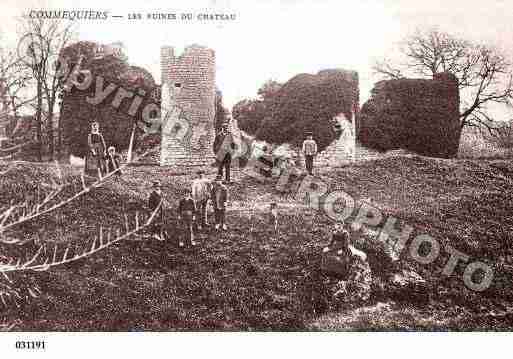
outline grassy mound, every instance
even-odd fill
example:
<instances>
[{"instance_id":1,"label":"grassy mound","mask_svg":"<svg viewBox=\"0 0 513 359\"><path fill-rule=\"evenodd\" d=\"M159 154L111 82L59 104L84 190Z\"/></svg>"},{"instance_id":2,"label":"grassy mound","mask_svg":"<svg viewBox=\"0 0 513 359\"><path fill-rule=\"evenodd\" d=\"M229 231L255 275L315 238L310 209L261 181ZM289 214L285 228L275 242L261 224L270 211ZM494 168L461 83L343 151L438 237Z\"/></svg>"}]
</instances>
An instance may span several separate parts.
<instances>
[{"instance_id":1,"label":"grassy mound","mask_svg":"<svg viewBox=\"0 0 513 359\"><path fill-rule=\"evenodd\" d=\"M364 328L399 329L427 328L436 329L487 329L512 327L511 315L505 314L510 311L513 292L509 286L513 276L513 251L511 247L513 221L510 215L511 189L513 182L513 167L508 161L453 161L414 156L408 156L371 161L331 173L324 177L332 189L341 189L352 195L357 201L365 201L380 209L385 219L375 229L379 229L390 215L399 218L400 228L407 224L415 228L407 247L416 235L426 232L441 244L440 255L434 263L426 265L415 262L407 249L402 253L401 262L413 268L427 280L430 288L430 304L421 308L409 309L412 318L405 317L403 307L387 309L390 315L380 311L373 317L374 309L363 311L366 315L358 316L351 312L328 315L311 323L312 328L360 329ZM448 245L469 256L469 262L480 261L493 267L494 276L491 286L483 292L472 291L464 285L462 277L465 266L460 263L451 277L443 275L442 270L449 259L449 254L444 250ZM367 248L372 254L373 248ZM367 241L371 245L376 242ZM494 314L503 313L498 317Z\"/></svg>"}]
</instances>

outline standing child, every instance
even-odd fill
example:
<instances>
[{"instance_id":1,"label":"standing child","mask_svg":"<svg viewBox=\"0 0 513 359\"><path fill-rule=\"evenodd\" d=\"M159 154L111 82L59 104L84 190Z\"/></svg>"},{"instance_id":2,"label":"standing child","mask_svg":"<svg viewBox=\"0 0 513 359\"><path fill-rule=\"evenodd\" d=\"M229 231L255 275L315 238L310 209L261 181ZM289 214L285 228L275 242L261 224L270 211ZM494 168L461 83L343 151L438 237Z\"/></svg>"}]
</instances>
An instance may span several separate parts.
<instances>
[{"instance_id":1,"label":"standing child","mask_svg":"<svg viewBox=\"0 0 513 359\"><path fill-rule=\"evenodd\" d=\"M226 206L228 199L228 192L227 187L223 184L222 180L222 176L218 175L212 187L212 200L214 208L215 218L215 229L218 230L221 228L224 230L228 230L225 222Z\"/></svg>"},{"instance_id":2,"label":"standing child","mask_svg":"<svg viewBox=\"0 0 513 359\"><path fill-rule=\"evenodd\" d=\"M278 211L277 204L276 202L272 202L270 205L270 223L274 228L275 231L277 231L278 225Z\"/></svg>"},{"instance_id":3,"label":"standing child","mask_svg":"<svg viewBox=\"0 0 513 359\"><path fill-rule=\"evenodd\" d=\"M117 154L114 146L110 146L108 149L108 153L106 157L106 165L107 173L109 173L113 172L117 170L116 174L121 176L121 170L119 170L120 166L121 160L120 156Z\"/></svg>"},{"instance_id":4,"label":"standing child","mask_svg":"<svg viewBox=\"0 0 513 359\"><path fill-rule=\"evenodd\" d=\"M203 176L203 171L198 171L197 178L193 180L191 187L192 193L192 197L196 205L197 209L196 218L198 230L202 230L202 226L207 226L207 204L211 190L210 191L211 182Z\"/></svg>"},{"instance_id":5,"label":"standing child","mask_svg":"<svg viewBox=\"0 0 513 359\"><path fill-rule=\"evenodd\" d=\"M192 246L196 245L194 238L194 232L193 223L195 219L196 207L195 203L191 195L191 191L188 187L185 191L185 196L179 202L178 210L179 214L178 218L182 221L185 229L185 235L190 245ZM180 248L184 246L184 243L182 237L180 237L179 244Z\"/></svg>"},{"instance_id":6,"label":"standing child","mask_svg":"<svg viewBox=\"0 0 513 359\"><path fill-rule=\"evenodd\" d=\"M305 163L307 172L311 175L313 175L313 164L314 158L317 154L317 146L316 142L311 134L308 134L307 139L303 142L302 149L305 159Z\"/></svg>"},{"instance_id":7,"label":"standing child","mask_svg":"<svg viewBox=\"0 0 513 359\"><path fill-rule=\"evenodd\" d=\"M164 240L164 214L162 193L161 189L161 185L159 181L154 181L152 187L152 191L149 196L148 202L148 206L152 214L160 205L160 207L154 218L153 223L151 226L151 233L153 237L159 240Z\"/></svg>"}]
</instances>

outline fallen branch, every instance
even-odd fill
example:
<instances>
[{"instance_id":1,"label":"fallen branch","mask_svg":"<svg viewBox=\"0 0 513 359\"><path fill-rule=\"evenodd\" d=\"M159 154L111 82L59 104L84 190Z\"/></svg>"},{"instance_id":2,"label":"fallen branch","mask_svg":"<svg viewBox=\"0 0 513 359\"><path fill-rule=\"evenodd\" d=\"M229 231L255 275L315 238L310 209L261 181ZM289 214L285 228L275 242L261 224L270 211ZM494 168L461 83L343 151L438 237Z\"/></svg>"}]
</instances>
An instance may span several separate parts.
<instances>
[{"instance_id":1,"label":"fallen branch","mask_svg":"<svg viewBox=\"0 0 513 359\"><path fill-rule=\"evenodd\" d=\"M72 256L68 256L71 246L66 247L63 255L58 255L57 245L54 248L53 255L44 257L41 254L45 248L44 245L40 247L33 257L25 262L18 260L15 264L12 258L8 263L0 264L0 272L8 278L6 273L24 271L45 271L52 267L76 261L85 258L129 237L136 234L143 229L151 225L156 215L162 206L162 201L151 214L147 221L141 225L138 211L135 215L135 223L133 229L129 228L128 220L125 220L124 226L126 231L122 234L118 228L116 231L116 235L112 240L111 236L112 230L108 229L106 237L102 226L99 230L99 235L94 238L90 247L84 249L82 253Z\"/></svg>"}]
</instances>

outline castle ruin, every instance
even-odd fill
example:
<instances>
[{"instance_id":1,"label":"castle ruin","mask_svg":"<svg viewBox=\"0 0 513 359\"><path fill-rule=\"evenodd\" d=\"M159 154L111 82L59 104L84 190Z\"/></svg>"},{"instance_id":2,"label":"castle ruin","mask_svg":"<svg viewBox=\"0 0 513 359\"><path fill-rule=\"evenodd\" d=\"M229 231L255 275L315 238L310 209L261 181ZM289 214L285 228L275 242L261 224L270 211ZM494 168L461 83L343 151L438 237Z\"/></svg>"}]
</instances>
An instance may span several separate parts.
<instances>
[{"instance_id":1,"label":"castle ruin","mask_svg":"<svg viewBox=\"0 0 513 359\"><path fill-rule=\"evenodd\" d=\"M161 105L163 114L168 112L168 116L163 118L161 143L160 166L205 166L212 162L214 157L212 147L214 136L215 96L215 51L195 44L186 48L180 56L176 56L173 47L165 46L161 48L161 72L162 94ZM188 123L188 129L180 128L184 123ZM180 118L186 121L176 121Z\"/></svg>"},{"instance_id":2,"label":"castle ruin","mask_svg":"<svg viewBox=\"0 0 513 359\"><path fill-rule=\"evenodd\" d=\"M460 100L459 96L458 79L451 73L439 73L434 75L432 79L397 79L383 81L376 83L370 98L363 106L360 112L357 131L357 139L365 146L383 151L403 149L427 156L447 158L453 157L457 154L460 134L459 111Z\"/></svg>"}]
</instances>

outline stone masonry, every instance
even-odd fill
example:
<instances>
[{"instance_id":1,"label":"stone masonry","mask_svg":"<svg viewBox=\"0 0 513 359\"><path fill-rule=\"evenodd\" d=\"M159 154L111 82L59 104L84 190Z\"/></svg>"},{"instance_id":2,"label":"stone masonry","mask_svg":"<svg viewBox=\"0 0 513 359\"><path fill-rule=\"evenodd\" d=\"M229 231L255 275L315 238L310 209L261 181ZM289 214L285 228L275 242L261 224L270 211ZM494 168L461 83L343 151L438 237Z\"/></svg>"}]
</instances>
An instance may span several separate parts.
<instances>
[{"instance_id":1,"label":"stone masonry","mask_svg":"<svg viewBox=\"0 0 513 359\"><path fill-rule=\"evenodd\" d=\"M186 167L199 166L206 166L212 163L214 159L212 147L214 136L215 97L215 52L205 47L193 45L186 48L180 56L175 56L173 47L166 46L161 48L162 115L167 114L163 119L162 129L160 166L182 166ZM177 108L179 110L169 111Z\"/></svg>"}]
</instances>

